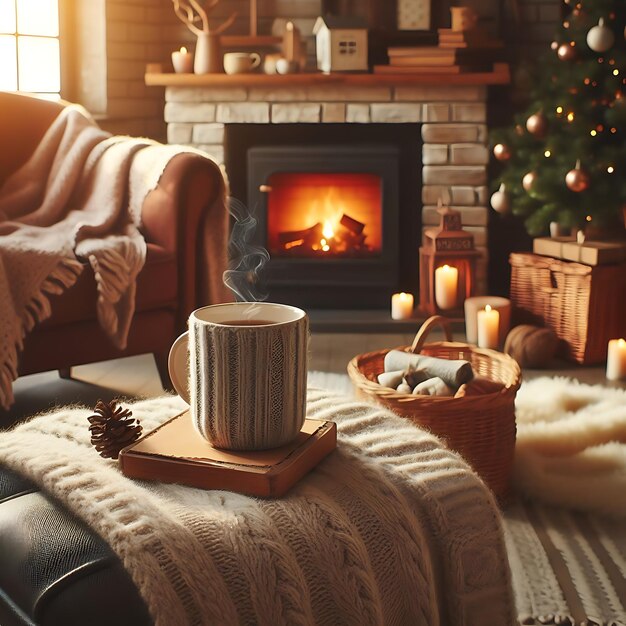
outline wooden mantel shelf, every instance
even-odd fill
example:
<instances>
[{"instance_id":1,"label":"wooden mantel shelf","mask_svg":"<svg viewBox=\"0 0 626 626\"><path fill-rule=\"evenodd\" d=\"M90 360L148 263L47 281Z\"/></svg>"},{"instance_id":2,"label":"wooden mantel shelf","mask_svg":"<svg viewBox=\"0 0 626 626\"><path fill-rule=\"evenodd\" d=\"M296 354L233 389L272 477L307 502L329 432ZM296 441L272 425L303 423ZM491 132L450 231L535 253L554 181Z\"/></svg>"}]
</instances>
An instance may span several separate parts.
<instances>
[{"instance_id":1,"label":"wooden mantel shelf","mask_svg":"<svg viewBox=\"0 0 626 626\"><path fill-rule=\"evenodd\" d=\"M147 71L145 75L145 84L150 86L221 87L260 87L283 88L307 86L340 85L351 86L385 86L426 84L469 85L486 85L507 84L511 81L508 64L495 64L492 72L449 74L426 73L422 74L375 74L365 73L357 74L335 73L327 74L311 72L287 75L247 74L232 75L222 74L185 74L167 73Z\"/></svg>"}]
</instances>

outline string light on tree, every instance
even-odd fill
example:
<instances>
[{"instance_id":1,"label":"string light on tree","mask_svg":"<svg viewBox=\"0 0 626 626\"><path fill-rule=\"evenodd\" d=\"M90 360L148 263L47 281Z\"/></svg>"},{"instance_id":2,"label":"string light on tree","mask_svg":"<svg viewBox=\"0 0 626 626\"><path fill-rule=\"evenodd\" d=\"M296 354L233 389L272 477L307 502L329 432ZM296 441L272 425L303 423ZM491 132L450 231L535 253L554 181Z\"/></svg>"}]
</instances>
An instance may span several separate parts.
<instances>
[{"instance_id":1,"label":"string light on tree","mask_svg":"<svg viewBox=\"0 0 626 626\"><path fill-rule=\"evenodd\" d=\"M575 168L569 171L566 176L565 181L568 188L572 191L579 193L588 189L590 182L589 176L581 167L580 158L576 163Z\"/></svg>"}]
</instances>

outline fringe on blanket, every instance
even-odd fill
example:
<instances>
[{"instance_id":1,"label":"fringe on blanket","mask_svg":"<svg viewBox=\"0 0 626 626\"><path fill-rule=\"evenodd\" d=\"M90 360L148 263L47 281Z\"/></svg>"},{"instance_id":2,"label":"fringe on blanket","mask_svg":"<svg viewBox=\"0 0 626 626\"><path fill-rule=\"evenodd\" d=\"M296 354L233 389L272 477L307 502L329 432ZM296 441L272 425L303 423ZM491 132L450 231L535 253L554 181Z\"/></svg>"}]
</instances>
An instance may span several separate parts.
<instances>
[{"instance_id":1,"label":"fringe on blanket","mask_svg":"<svg viewBox=\"0 0 626 626\"><path fill-rule=\"evenodd\" d=\"M18 377L18 360L26 334L32 330L35 325L50 317L52 312L49 296L59 295L64 291L74 285L84 268L83 264L74 259L64 258L59 261L56 267L42 284L40 290L33 296L24 309L23 315L19 320L20 328L15 340L9 347L9 351L0 370L0 404L4 410L8 410L14 401L12 386L13 381Z\"/></svg>"}]
</instances>

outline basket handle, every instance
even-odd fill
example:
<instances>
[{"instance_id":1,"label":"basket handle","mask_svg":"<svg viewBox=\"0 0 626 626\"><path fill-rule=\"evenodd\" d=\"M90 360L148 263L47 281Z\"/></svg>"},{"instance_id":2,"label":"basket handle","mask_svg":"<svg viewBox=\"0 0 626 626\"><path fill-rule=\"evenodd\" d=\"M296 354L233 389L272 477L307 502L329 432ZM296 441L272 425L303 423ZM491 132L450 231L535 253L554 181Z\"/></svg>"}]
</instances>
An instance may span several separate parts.
<instances>
[{"instance_id":1,"label":"basket handle","mask_svg":"<svg viewBox=\"0 0 626 626\"><path fill-rule=\"evenodd\" d=\"M453 341L452 333L449 324L448 318L436 315L427 319L422 325L416 334L411 347L411 351L414 353L419 353L423 347L428 335L435 326L438 325L442 327L447 341Z\"/></svg>"}]
</instances>

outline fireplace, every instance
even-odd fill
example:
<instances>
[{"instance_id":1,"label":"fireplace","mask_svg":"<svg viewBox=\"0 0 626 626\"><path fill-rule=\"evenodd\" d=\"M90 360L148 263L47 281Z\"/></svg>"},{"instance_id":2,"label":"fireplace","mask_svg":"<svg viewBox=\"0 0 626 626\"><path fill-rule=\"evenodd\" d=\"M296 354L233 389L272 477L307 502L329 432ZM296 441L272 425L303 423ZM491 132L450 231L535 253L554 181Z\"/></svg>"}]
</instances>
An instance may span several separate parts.
<instances>
[{"instance_id":1,"label":"fireplace","mask_svg":"<svg viewBox=\"0 0 626 626\"><path fill-rule=\"evenodd\" d=\"M244 137L229 137L229 146L236 146L243 142L238 163L245 153L245 176L231 178L231 192L238 198L245 179L245 201L258 220L254 244L264 246L271 256L261 278L270 300L319 309L367 309L388 307L390 294L400 289L416 290L418 277L418 249L420 240L419 163L414 154L420 152L419 125L403 125L391 134L389 126L370 125L365 129L335 125L325 127L326 133L321 133L319 126L307 136L306 125L299 124L296 135L299 142L273 144L277 137L282 141L290 134L285 127L272 127L273 135L265 137L251 137L249 124Z\"/></svg>"}]
</instances>

